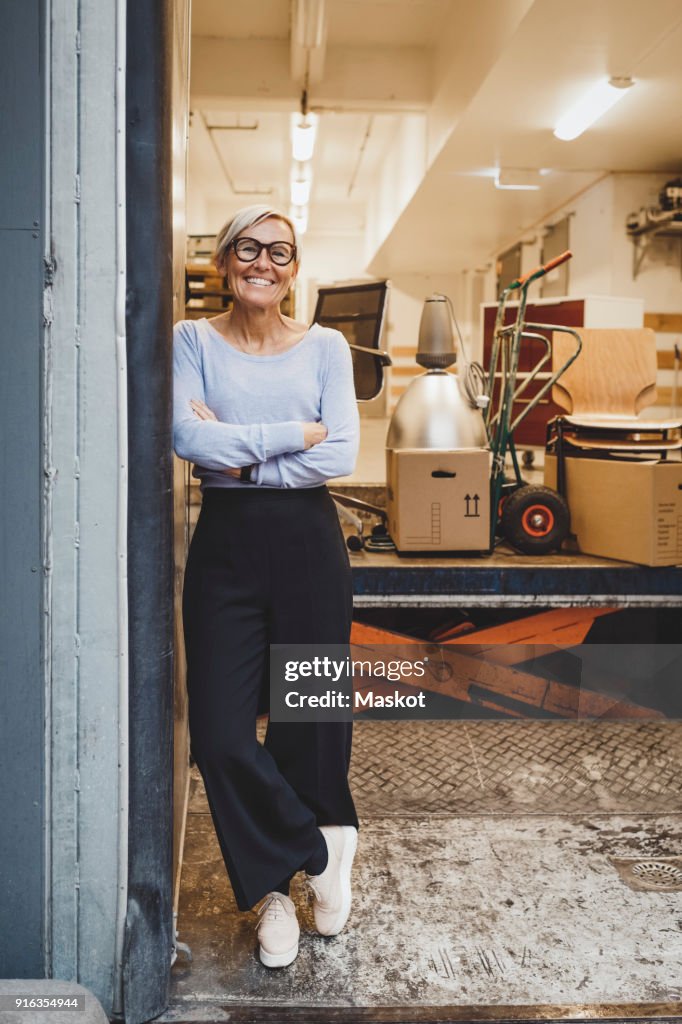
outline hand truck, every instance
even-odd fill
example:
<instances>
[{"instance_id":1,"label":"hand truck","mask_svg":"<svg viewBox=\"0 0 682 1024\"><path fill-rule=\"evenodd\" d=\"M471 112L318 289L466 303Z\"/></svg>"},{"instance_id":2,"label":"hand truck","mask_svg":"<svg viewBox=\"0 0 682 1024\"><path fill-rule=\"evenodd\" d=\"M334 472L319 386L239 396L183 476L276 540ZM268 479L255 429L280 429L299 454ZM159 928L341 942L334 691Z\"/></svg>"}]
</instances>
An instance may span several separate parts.
<instances>
[{"instance_id":1,"label":"hand truck","mask_svg":"<svg viewBox=\"0 0 682 1024\"><path fill-rule=\"evenodd\" d=\"M532 283L572 257L572 252L568 250L544 265L530 271L504 288L499 299L488 375L487 392L486 428L492 456L491 475L491 525L490 548L494 547L496 534L500 534L516 548L525 554L544 554L559 548L569 531L570 517L568 506L563 496L548 487L528 484L522 478L514 438L514 431L548 392L580 353L582 342L578 332L565 326L525 322L528 288ZM543 374L541 386L518 414L513 416L514 404L552 358L551 341L539 331L560 330L575 337L575 349L558 369L549 374ZM519 383L519 359L523 339L540 341L544 347L541 357ZM514 291L519 293L516 320L504 326L506 306ZM509 453L514 471L514 480L505 479L505 461Z\"/></svg>"}]
</instances>

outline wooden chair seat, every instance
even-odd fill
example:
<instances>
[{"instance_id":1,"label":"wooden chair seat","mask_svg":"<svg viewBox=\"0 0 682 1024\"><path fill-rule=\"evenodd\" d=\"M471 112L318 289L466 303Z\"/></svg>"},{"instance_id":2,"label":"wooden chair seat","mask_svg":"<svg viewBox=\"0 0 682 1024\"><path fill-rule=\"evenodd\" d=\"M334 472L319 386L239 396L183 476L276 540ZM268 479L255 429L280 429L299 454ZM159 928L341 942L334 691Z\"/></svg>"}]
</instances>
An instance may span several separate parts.
<instances>
[{"instance_id":1,"label":"wooden chair seat","mask_svg":"<svg viewBox=\"0 0 682 1024\"><path fill-rule=\"evenodd\" d=\"M669 451L682 450L682 420L645 420L639 418L639 412L656 401L656 385L657 363L655 334L650 328L636 329L581 329L582 351L553 387L553 397L556 403L567 410L567 415L561 417L562 436L566 444L574 449L605 452L615 455L641 457L646 453L662 455ZM552 354L554 370L563 364L572 350L573 338L556 329L553 333Z\"/></svg>"},{"instance_id":2,"label":"wooden chair seat","mask_svg":"<svg viewBox=\"0 0 682 1024\"><path fill-rule=\"evenodd\" d=\"M622 439L600 438L564 435L564 441L572 447L589 450L642 452L649 451L656 452L682 449L682 438L659 440L639 441Z\"/></svg>"},{"instance_id":3,"label":"wooden chair seat","mask_svg":"<svg viewBox=\"0 0 682 1024\"><path fill-rule=\"evenodd\" d=\"M564 423L573 426L598 430L651 431L664 432L682 429L682 420L644 420L637 417L626 417L618 415L569 415L562 416Z\"/></svg>"}]
</instances>

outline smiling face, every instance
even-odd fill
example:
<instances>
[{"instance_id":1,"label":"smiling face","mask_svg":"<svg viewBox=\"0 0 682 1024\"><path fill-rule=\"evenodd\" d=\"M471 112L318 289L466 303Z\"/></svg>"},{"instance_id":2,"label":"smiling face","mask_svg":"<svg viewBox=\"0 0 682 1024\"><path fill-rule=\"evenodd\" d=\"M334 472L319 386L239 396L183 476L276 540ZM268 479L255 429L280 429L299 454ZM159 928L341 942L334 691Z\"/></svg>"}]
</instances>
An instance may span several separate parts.
<instances>
[{"instance_id":1,"label":"smiling face","mask_svg":"<svg viewBox=\"0 0 682 1024\"><path fill-rule=\"evenodd\" d=\"M231 245L226 258L225 267L235 304L258 309L271 309L278 308L296 276L298 267L295 260L284 266L272 262L266 249L262 249L258 257L253 262L243 262L236 255ZM288 225L276 218L271 217L242 231L237 237L254 239L259 242L268 243L282 241L294 244L292 232Z\"/></svg>"}]
</instances>

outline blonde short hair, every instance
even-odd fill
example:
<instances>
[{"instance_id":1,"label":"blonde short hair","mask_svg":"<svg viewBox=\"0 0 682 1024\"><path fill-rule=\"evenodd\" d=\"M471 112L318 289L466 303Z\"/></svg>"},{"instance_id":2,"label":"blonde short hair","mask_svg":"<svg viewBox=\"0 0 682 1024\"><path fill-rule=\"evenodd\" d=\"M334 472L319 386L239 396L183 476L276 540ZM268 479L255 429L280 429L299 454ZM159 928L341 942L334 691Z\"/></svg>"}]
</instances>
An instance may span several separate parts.
<instances>
[{"instance_id":1,"label":"blonde short hair","mask_svg":"<svg viewBox=\"0 0 682 1024\"><path fill-rule=\"evenodd\" d=\"M217 236L214 257L216 267L223 265L231 242L243 231L258 224L267 219L272 218L282 221L290 228L296 249L295 264L300 263L300 245L295 226L290 218L278 210L263 204L255 204L238 210L223 226Z\"/></svg>"}]
</instances>

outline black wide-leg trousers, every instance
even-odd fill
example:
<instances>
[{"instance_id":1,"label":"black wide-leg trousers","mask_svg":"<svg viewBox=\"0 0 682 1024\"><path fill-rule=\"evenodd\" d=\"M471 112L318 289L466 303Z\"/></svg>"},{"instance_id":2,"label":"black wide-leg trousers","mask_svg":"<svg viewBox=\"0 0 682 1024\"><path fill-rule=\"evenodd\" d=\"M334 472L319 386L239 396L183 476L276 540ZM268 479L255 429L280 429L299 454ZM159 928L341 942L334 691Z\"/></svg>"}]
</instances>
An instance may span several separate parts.
<instances>
[{"instance_id":1,"label":"black wide-leg trousers","mask_svg":"<svg viewBox=\"0 0 682 1024\"><path fill-rule=\"evenodd\" d=\"M190 547L183 590L183 611L191 752L203 778L214 825L239 909L247 910L281 882L299 870L319 847L319 824L359 825L348 782L353 723L269 723L263 746L256 740L256 717L267 709L269 694L269 644L348 644L352 619L352 586L350 565L334 503L325 486L308 489L207 488Z\"/></svg>"}]
</instances>

